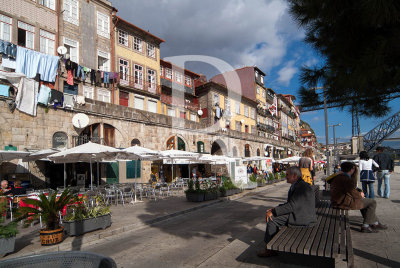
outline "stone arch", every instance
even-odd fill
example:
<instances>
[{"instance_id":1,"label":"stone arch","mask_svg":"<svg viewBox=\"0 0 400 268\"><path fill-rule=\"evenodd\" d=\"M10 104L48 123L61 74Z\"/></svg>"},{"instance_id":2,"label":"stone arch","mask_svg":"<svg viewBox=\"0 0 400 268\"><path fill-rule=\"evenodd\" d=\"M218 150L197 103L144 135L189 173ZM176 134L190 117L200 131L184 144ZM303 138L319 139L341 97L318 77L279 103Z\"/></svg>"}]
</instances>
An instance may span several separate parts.
<instances>
[{"instance_id":1,"label":"stone arch","mask_svg":"<svg viewBox=\"0 0 400 268\"><path fill-rule=\"evenodd\" d=\"M184 138L179 135L173 135L168 138L165 144L166 144L166 150L176 149L177 150L182 150L186 151L187 147L187 143L184 139Z\"/></svg>"},{"instance_id":2,"label":"stone arch","mask_svg":"<svg viewBox=\"0 0 400 268\"><path fill-rule=\"evenodd\" d=\"M212 143L211 150L211 154L214 155L227 155L227 149L225 144L221 139L217 139Z\"/></svg>"},{"instance_id":3,"label":"stone arch","mask_svg":"<svg viewBox=\"0 0 400 268\"><path fill-rule=\"evenodd\" d=\"M135 138L131 140L131 146L135 146L136 145L141 146L141 143L139 139Z\"/></svg>"}]
</instances>

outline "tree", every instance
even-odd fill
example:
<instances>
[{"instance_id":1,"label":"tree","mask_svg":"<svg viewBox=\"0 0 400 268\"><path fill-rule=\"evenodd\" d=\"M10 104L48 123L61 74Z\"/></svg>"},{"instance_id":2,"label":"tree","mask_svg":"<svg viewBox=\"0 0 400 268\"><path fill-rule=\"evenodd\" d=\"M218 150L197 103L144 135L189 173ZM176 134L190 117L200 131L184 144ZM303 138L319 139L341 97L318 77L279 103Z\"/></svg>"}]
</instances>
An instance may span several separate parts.
<instances>
[{"instance_id":1,"label":"tree","mask_svg":"<svg viewBox=\"0 0 400 268\"><path fill-rule=\"evenodd\" d=\"M311 107L320 106L323 102L319 94L308 88L324 85L329 105L335 107L356 107L361 115L372 116L383 116L389 112L388 101L400 96L400 1L396 0L293 0L288 0L291 14L301 27L305 27L306 35L305 41L313 46L325 60L323 66L303 66L301 76L301 81L303 85L300 89L301 102L303 107Z\"/></svg>"}]
</instances>

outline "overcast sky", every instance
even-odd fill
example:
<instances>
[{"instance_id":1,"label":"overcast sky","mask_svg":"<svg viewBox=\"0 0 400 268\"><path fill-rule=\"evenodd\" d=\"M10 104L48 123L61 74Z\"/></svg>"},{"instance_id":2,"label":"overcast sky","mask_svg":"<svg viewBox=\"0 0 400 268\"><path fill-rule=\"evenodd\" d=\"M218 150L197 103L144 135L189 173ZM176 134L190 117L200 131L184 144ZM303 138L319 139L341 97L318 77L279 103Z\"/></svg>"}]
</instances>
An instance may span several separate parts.
<instances>
[{"instance_id":1,"label":"overcast sky","mask_svg":"<svg viewBox=\"0 0 400 268\"><path fill-rule=\"evenodd\" d=\"M216 57L230 64L234 68L257 65L266 75L265 80L265 86L272 88L278 93L297 95L299 84L299 71L302 65L313 65L322 62L313 49L303 42L304 31L298 27L289 14L286 0L207 0L200 1L188 0L112 0L112 4L118 9L118 16L165 40L161 45L161 58L184 55L202 55ZM343 127L336 128L336 137L341 137L343 141L348 141L351 136L351 117L349 113L336 110L329 110L329 124L343 123ZM301 114L302 119L308 122L315 131L318 137L318 141L325 143L324 118L322 111ZM208 79L219 73L216 69L207 64L191 62L184 67L197 73L206 74ZM368 132L371 128L379 123L382 119L369 119L361 118L361 132ZM398 110L399 100L393 104L394 111Z\"/></svg>"}]
</instances>

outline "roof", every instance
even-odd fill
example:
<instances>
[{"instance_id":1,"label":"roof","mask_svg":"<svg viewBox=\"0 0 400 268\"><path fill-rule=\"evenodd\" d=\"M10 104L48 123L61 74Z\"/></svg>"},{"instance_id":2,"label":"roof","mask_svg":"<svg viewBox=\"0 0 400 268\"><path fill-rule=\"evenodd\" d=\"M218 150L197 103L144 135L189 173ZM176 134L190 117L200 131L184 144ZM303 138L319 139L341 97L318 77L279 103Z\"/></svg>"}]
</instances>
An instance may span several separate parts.
<instances>
[{"instance_id":1,"label":"roof","mask_svg":"<svg viewBox=\"0 0 400 268\"><path fill-rule=\"evenodd\" d=\"M144 30L137 26L125 20L118 16L115 16L116 20L117 18L116 25L119 22L121 22L131 27L140 32L155 39L160 43L165 42L165 40L158 37L154 35L149 32Z\"/></svg>"},{"instance_id":2,"label":"roof","mask_svg":"<svg viewBox=\"0 0 400 268\"><path fill-rule=\"evenodd\" d=\"M181 67L170 62L166 61L162 59L160 59L160 65L172 67L173 66L178 69L183 70L184 70L185 73L188 73L192 75L192 76L196 76L198 79L201 75L198 74L187 69Z\"/></svg>"}]
</instances>

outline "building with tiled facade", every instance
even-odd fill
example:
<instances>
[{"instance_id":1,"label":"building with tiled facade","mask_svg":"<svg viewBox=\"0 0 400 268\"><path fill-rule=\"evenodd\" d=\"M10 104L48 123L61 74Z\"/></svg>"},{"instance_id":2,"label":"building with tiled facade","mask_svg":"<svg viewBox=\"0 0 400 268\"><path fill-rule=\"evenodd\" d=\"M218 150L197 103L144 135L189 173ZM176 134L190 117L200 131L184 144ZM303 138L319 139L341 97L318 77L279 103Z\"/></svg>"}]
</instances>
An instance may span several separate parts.
<instances>
[{"instance_id":1,"label":"building with tiled facade","mask_svg":"<svg viewBox=\"0 0 400 268\"><path fill-rule=\"evenodd\" d=\"M0 8L1 38L50 55L58 55L55 49L59 46L66 46L67 52L61 59L56 82L48 84L50 88L61 92L64 96L83 97L84 101L71 107L37 106L36 115L30 116L17 110L11 111L8 104L14 96L0 96L0 147L12 145L18 149L31 151L55 147L60 144L69 148L89 140L119 148L126 148L135 144L156 150L175 149L240 157L262 155L282 158L288 155L288 149L299 154L300 148L290 140L282 137L278 97L274 91L264 86L264 73L256 67L239 68L240 86L228 87L219 75L208 81L194 72L174 65L160 59L160 46L164 40L119 17L109 1L103 0L79 0L49 1L15 0L10 3L6 0ZM151 162L133 162L103 163L99 165L101 179L110 182L120 182L147 181L154 168ZM29 164L33 179L39 184L50 179L59 185L62 180L62 167L41 161ZM100 82L93 82L88 71L85 78L75 77L68 82L67 58L72 62L105 75L109 73L116 73L119 77L106 84L102 76ZM72 182L77 173L84 173L88 176L88 168L85 163L67 164L68 182ZM78 128L72 124L72 118L79 113L87 114L90 123L84 128ZM171 175L168 166L161 167L169 180L179 174ZM294 129L294 125L289 122L287 133Z\"/></svg>"}]
</instances>

